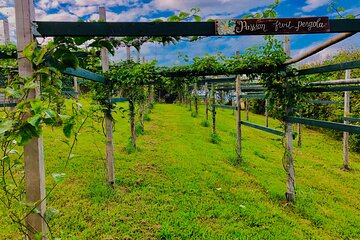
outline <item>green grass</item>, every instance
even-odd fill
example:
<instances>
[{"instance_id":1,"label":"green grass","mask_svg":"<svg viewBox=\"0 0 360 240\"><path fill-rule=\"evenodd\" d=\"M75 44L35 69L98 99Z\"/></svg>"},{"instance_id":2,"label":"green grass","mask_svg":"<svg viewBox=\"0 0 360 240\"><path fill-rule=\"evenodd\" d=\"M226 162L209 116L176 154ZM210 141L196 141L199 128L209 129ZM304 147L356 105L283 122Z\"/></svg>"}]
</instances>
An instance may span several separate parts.
<instances>
[{"instance_id":1,"label":"green grass","mask_svg":"<svg viewBox=\"0 0 360 240\"><path fill-rule=\"evenodd\" d=\"M350 154L351 171L342 170L342 143L310 129L303 129L303 148L295 148L295 160L297 191L295 204L285 204L286 178L281 161L283 150L281 137L246 127L242 130L243 163L236 166L230 163L236 159L236 122L231 110L219 109L217 113L217 133L221 140L218 144L211 143L211 128L201 127L199 120L205 117L200 105L199 117L195 118L191 117L185 106L157 104L150 115L151 121L145 123L145 134L138 137L137 150L129 154L126 149L130 135L130 129L128 121L119 115L115 117L117 121L114 136L116 184L113 190L105 184L105 145L103 136L87 128L81 134L74 153L75 157L70 160L68 167L64 170L67 147L61 141L62 136L60 131L47 129L44 133L47 184L50 189L52 182L51 173L66 173L65 181L56 188L47 203L49 207L59 210L58 214L50 223L53 235L62 239L360 239L360 155ZM17 239L21 238L2 216L0 208L0 239ZM250 114L250 122L264 124L264 117ZM270 127L279 129L279 122L270 119Z\"/></svg>"}]
</instances>

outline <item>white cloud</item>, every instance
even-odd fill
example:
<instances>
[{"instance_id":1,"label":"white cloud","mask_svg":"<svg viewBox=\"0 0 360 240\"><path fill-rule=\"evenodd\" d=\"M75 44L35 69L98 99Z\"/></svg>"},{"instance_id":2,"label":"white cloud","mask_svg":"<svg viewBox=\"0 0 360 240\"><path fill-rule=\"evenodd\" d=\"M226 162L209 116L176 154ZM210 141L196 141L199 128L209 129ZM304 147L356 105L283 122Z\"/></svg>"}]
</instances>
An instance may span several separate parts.
<instances>
[{"instance_id":1,"label":"white cloud","mask_svg":"<svg viewBox=\"0 0 360 240\"><path fill-rule=\"evenodd\" d=\"M54 1L48 0L41 0L37 2L36 6L43 10L57 8L59 6L59 2L55 0Z\"/></svg>"},{"instance_id":2,"label":"white cloud","mask_svg":"<svg viewBox=\"0 0 360 240\"><path fill-rule=\"evenodd\" d=\"M240 15L249 11L252 9L267 6L275 1L269 0L258 1L250 0L215 0L200 1L186 0L181 1L177 0L155 0L151 3L156 9L160 10L183 11L188 12L192 8L197 7L201 9L201 15L205 16L205 17L209 15L220 14L227 17L231 17Z\"/></svg>"},{"instance_id":3,"label":"white cloud","mask_svg":"<svg viewBox=\"0 0 360 240\"><path fill-rule=\"evenodd\" d=\"M302 11L307 12L311 12L318 8L328 4L329 2L329 0L306 0L306 4L303 8L302 6Z\"/></svg>"},{"instance_id":4,"label":"white cloud","mask_svg":"<svg viewBox=\"0 0 360 240\"><path fill-rule=\"evenodd\" d=\"M87 6L85 7L71 7L69 8L69 12L70 12L77 16L77 17L81 17L92 14L97 13L98 13L98 7L96 6Z\"/></svg>"},{"instance_id":5,"label":"white cloud","mask_svg":"<svg viewBox=\"0 0 360 240\"><path fill-rule=\"evenodd\" d=\"M9 27L10 37L10 41L14 43L16 42L15 35L16 35L15 30L16 32L15 19L15 11L14 7L3 7L5 8L0 8L0 13L8 17ZM4 22L0 21L1 29L0 27L1 34L0 36L3 36L3 23ZM0 37L0 44L3 44L4 42L4 38L2 37Z\"/></svg>"},{"instance_id":6,"label":"white cloud","mask_svg":"<svg viewBox=\"0 0 360 240\"><path fill-rule=\"evenodd\" d=\"M144 18L154 11L151 7L150 5L144 5L138 8L132 8L126 11L120 12L121 13L116 13L111 11L107 11L106 14L106 18L108 22L126 22L137 21L137 20L142 18L144 21ZM90 17L90 20L98 20L99 18L98 13L94 14Z\"/></svg>"},{"instance_id":7,"label":"white cloud","mask_svg":"<svg viewBox=\"0 0 360 240\"><path fill-rule=\"evenodd\" d=\"M14 1L10 0L0 0L0 7L5 7L14 6Z\"/></svg>"},{"instance_id":8,"label":"white cloud","mask_svg":"<svg viewBox=\"0 0 360 240\"><path fill-rule=\"evenodd\" d=\"M74 15L63 10L61 10L56 13L52 14L48 14L44 11L39 9L35 9L35 19L38 21L75 21L79 18L78 17Z\"/></svg>"}]
</instances>

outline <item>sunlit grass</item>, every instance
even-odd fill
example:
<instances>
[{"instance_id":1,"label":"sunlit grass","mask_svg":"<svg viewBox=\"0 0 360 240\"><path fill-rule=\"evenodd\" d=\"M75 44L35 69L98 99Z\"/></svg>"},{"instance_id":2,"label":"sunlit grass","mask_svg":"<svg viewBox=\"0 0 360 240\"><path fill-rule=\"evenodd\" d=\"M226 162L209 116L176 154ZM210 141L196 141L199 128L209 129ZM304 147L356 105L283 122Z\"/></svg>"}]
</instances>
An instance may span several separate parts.
<instances>
[{"instance_id":1,"label":"sunlit grass","mask_svg":"<svg viewBox=\"0 0 360 240\"><path fill-rule=\"evenodd\" d=\"M105 165L105 139L101 132L94 132L89 126L101 129L100 123L89 123L80 136L74 152L74 156L65 169L68 147L61 141L63 137L60 130L47 129L44 133L46 171L48 187L52 184L51 173L66 173L65 181L57 187L48 200L48 206L59 210L59 215L50 222L53 236L63 239L335 239L344 238L353 239L360 238L360 156L352 153L350 159L352 171L345 171L341 168L342 144L322 134L305 129L303 135L303 148L295 148L295 162L297 186L296 204L288 204L284 203L286 188L286 175L282 165L283 150L281 137L243 126L243 163L235 166L231 163L236 159L236 122L231 110L219 109L217 113L217 133L221 141L216 144L212 144L211 127L201 126L206 111L202 105L199 109L199 115L195 118L190 116L187 106L156 104L144 126L144 135L138 135L137 150L132 152L126 151L131 131L128 120L119 113L115 115L116 120L114 136L116 184L114 189L107 187ZM5 219L1 219L0 239L14 239L19 238L7 223ZM263 116L250 114L250 121L259 124L264 124L265 120ZM270 119L270 127L279 128L279 122Z\"/></svg>"}]
</instances>

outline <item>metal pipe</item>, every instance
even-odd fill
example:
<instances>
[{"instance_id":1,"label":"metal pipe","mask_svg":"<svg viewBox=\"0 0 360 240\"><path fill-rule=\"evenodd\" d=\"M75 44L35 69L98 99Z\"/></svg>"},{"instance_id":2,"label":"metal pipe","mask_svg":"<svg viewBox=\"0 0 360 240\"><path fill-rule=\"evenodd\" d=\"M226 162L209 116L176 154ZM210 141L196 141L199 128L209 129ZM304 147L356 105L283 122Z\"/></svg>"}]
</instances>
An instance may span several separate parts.
<instances>
[{"instance_id":1,"label":"metal pipe","mask_svg":"<svg viewBox=\"0 0 360 240\"><path fill-rule=\"evenodd\" d=\"M356 32L351 32L347 33L344 33L340 34L333 38L327 41L299 56L295 58L289 60L284 63L286 65L296 63L317 53L326 48L339 42L356 34Z\"/></svg>"},{"instance_id":2,"label":"metal pipe","mask_svg":"<svg viewBox=\"0 0 360 240\"><path fill-rule=\"evenodd\" d=\"M360 78L353 78L355 79L338 80L322 81L308 83L308 85L314 86L323 85L336 85L351 84L355 84L360 83Z\"/></svg>"}]
</instances>

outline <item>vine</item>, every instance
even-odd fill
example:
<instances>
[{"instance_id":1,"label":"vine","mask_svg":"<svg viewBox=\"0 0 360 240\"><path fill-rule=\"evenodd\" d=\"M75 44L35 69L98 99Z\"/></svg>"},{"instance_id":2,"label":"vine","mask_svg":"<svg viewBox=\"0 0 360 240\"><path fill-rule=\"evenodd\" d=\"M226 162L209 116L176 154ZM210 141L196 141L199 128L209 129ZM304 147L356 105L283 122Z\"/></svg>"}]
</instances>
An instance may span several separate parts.
<instances>
[{"instance_id":1,"label":"vine","mask_svg":"<svg viewBox=\"0 0 360 240\"><path fill-rule=\"evenodd\" d=\"M57 108L64 103L64 97L62 96L63 80L61 73L67 67L77 68L87 62L78 58L79 44L84 44L85 39L61 38L56 38L51 42L40 47L35 41L24 48L23 55L32 63L34 71L31 76L26 78L20 77L12 72L16 65L16 61L12 59L0 60L1 67L6 70L4 75L11 80L3 82L3 87L0 91L5 93L6 97L17 101L16 108L11 109L3 108L3 113L0 120L0 144L2 156L0 160L0 203L8 210L7 214L9 218L26 237L29 232L36 232L24 224L24 220L30 213L39 213L37 206L48 197L56 186L64 179L64 173L56 173L52 174L55 183L48 192L44 199L39 202L31 203L26 202L25 194L23 153L19 150L34 137L41 137L44 126L57 127L61 126L65 138L64 142L69 146L66 163L73 157L72 152L77 141L77 137L85 123L89 119L100 109L96 106L87 111L78 103L72 105L70 112L62 113ZM92 48L90 53L95 53L94 49L101 46L110 48L109 44L99 39L91 42ZM48 223L57 211L49 208L46 213L45 222ZM36 89L41 89L39 98L28 98ZM17 49L11 44L8 49L1 51L11 54Z\"/></svg>"}]
</instances>

